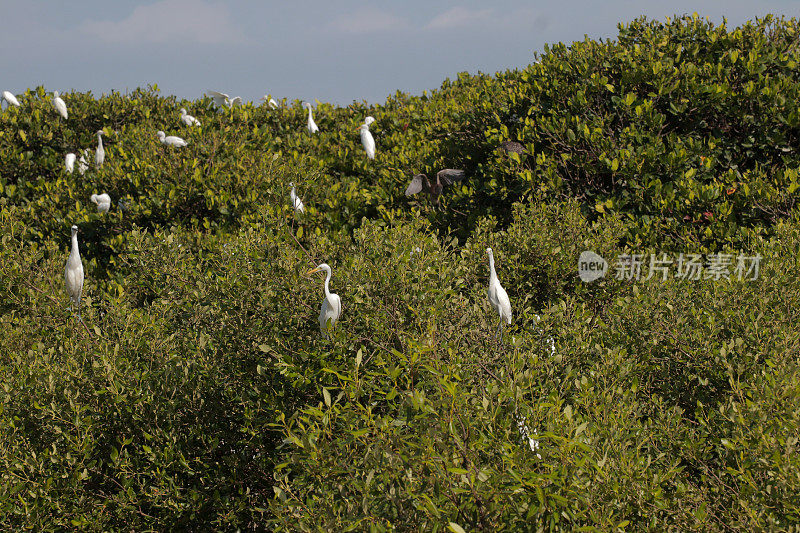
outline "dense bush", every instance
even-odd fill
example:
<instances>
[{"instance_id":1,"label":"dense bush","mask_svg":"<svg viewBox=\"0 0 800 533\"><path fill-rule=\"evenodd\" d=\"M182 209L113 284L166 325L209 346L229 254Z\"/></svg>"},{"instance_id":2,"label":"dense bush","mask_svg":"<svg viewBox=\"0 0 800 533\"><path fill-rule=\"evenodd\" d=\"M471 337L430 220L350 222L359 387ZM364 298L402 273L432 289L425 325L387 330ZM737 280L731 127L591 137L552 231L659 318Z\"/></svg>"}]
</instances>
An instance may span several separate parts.
<instances>
[{"instance_id":1,"label":"dense bush","mask_svg":"<svg viewBox=\"0 0 800 533\"><path fill-rule=\"evenodd\" d=\"M621 27L618 40L552 46L529 68L492 75L462 75L424 96L392 95L383 105L315 106L319 135L308 135L301 103L216 110L208 98L193 103L159 95L156 87L111 95L65 94L71 118L59 120L42 86L21 96L22 107L0 112L0 523L8 530L307 530L790 529L800 523L799 397L800 224L794 204L797 187L797 23L768 17L729 31L693 16L662 23L640 19ZM627 253L717 252L763 256L759 279L623 280L612 275L587 285L576 276L577 258L586 249L610 260ZM77 223L86 276L82 322L69 315L62 279L70 226ZM464 167L468 179L446 191L440 211L403 193L413 173ZM513 303L514 319L502 343L495 335L498 317L486 302L486 246L494 248L499 276ZM323 279L303 274L324 260L333 267L331 288L343 298L343 314L330 340L322 339L317 324ZM106 131L106 163L83 174L64 172L64 154L92 147L97 129ZM371 114L378 157L367 161L355 130ZM184 136L190 145L177 151L158 143L156 130ZM105 191L114 199L110 213L97 213L89 195ZM295 214L288 202L289 182L296 184L307 211ZM178 127L179 107L200 118L201 128ZM509 139L523 143L522 154L498 148ZM538 447L519 433L525 425Z\"/></svg>"}]
</instances>

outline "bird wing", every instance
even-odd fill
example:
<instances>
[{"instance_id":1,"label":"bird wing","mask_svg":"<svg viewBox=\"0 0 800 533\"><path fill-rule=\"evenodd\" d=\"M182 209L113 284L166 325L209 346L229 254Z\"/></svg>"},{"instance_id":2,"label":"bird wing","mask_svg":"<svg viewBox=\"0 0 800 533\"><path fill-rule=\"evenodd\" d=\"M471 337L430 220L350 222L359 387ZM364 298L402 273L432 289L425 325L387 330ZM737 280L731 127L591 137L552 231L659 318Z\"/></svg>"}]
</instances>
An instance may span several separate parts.
<instances>
[{"instance_id":1,"label":"bird wing","mask_svg":"<svg viewBox=\"0 0 800 533\"><path fill-rule=\"evenodd\" d=\"M437 177L439 181L442 185L451 185L456 182L462 181L465 177L465 173L463 170L455 169L444 169L437 173Z\"/></svg>"},{"instance_id":2,"label":"bird wing","mask_svg":"<svg viewBox=\"0 0 800 533\"><path fill-rule=\"evenodd\" d=\"M218 107L222 107L229 98L228 95L217 91L209 90L208 94L212 95L215 103Z\"/></svg>"},{"instance_id":3,"label":"bird wing","mask_svg":"<svg viewBox=\"0 0 800 533\"><path fill-rule=\"evenodd\" d=\"M230 106L232 107L235 105L242 105L242 100L240 96L237 96L230 100Z\"/></svg>"},{"instance_id":4,"label":"bird wing","mask_svg":"<svg viewBox=\"0 0 800 533\"><path fill-rule=\"evenodd\" d=\"M407 188L405 192L405 196L410 196L419 193L422 189L423 180L426 176L423 174L418 174L413 177L411 182Z\"/></svg>"}]
</instances>

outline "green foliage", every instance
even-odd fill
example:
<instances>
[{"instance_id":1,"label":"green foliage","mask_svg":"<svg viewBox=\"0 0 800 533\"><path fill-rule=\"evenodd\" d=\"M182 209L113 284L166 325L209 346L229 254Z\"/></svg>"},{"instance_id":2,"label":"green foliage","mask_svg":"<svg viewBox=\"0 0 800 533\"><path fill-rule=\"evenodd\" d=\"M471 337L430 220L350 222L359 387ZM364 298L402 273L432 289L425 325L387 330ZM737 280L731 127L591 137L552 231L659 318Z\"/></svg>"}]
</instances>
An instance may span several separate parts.
<instances>
[{"instance_id":1,"label":"green foliage","mask_svg":"<svg viewBox=\"0 0 800 533\"><path fill-rule=\"evenodd\" d=\"M42 86L20 96L22 107L0 112L0 526L5 530L420 530L443 531L563 529L609 530L790 529L800 524L800 459L799 281L800 231L797 209L797 23L768 17L731 30L693 16L662 23L641 19L621 26L618 40L554 45L532 66L491 76L462 74L422 97L396 93L381 105L315 106L319 134L308 135L302 103L216 110L208 98L193 102L161 97L156 87L106 95L64 94L71 118L61 121ZM602 280L586 285L576 275L577 257L588 249L610 260L620 254L680 251L762 255L758 280ZM441 211L403 193L412 174L464 167L468 179L446 190ZM62 279L70 227L77 223L85 273L82 323L70 316ZM495 336L498 318L486 301L488 245L494 249L499 277L512 301L514 319L502 343ZM329 341L317 329L323 278L303 274L323 261L333 266L331 289L342 297L343 313ZM93 148L97 129L105 129L106 163L83 174L64 171L64 154ZM361 148L357 128L371 114L378 158L370 162ZM156 130L185 137L189 146L177 150L158 143ZM98 214L88 197L102 191L112 195L112 211ZM307 210L295 214L288 200L289 183L294 182ZM179 126L181 106L201 121L202 127ZM511 139L524 145L522 154L499 148ZM538 448L520 434L519 423L527 427Z\"/></svg>"}]
</instances>

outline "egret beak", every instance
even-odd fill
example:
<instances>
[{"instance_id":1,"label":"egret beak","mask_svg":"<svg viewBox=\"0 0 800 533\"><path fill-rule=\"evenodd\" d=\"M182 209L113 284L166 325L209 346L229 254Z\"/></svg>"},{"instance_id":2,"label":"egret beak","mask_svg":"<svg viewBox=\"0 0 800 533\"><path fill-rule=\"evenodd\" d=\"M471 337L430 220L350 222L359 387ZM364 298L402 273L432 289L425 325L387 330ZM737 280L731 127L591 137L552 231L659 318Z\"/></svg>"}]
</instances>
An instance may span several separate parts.
<instances>
[{"instance_id":1,"label":"egret beak","mask_svg":"<svg viewBox=\"0 0 800 533\"><path fill-rule=\"evenodd\" d=\"M317 272L319 272L322 270L318 267L308 271L306 274L306 276L310 275Z\"/></svg>"}]
</instances>

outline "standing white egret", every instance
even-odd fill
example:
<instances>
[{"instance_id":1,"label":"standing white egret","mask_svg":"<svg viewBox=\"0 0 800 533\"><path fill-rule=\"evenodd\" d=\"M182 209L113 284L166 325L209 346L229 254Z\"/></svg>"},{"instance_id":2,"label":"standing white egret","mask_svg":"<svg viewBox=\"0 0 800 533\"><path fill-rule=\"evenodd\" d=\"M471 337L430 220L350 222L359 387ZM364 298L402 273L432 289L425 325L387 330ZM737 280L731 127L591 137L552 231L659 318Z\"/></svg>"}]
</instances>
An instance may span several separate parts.
<instances>
[{"instance_id":1,"label":"standing white egret","mask_svg":"<svg viewBox=\"0 0 800 533\"><path fill-rule=\"evenodd\" d=\"M105 151L103 146L102 137L104 134L103 130L98 130L96 134L98 139L98 145L96 150L95 157L96 166L99 167L103 164L105 157Z\"/></svg>"},{"instance_id":2,"label":"standing white egret","mask_svg":"<svg viewBox=\"0 0 800 533\"><path fill-rule=\"evenodd\" d=\"M71 301L71 311L76 314L80 320L80 304L82 289L84 281L84 271L79 252L77 235L78 231L78 227L74 224L71 228L71 249L69 257L65 267L65 283L66 289Z\"/></svg>"},{"instance_id":3,"label":"standing white egret","mask_svg":"<svg viewBox=\"0 0 800 533\"><path fill-rule=\"evenodd\" d=\"M313 118L312 109L312 105L308 102L304 102L303 107L308 109L308 122L307 126L309 133L318 133L319 129L315 122Z\"/></svg>"},{"instance_id":4,"label":"standing white egret","mask_svg":"<svg viewBox=\"0 0 800 533\"><path fill-rule=\"evenodd\" d=\"M307 275L322 271L326 272L326 277L324 285L324 291L325 297L323 300L319 317L320 329L324 337L328 337L327 333L328 329L328 321L330 321L330 327L332 330L341 313L341 300L338 295L330 292L329 288L329 284L332 274L331 268L328 264L324 263L314 269L310 270Z\"/></svg>"},{"instance_id":5,"label":"standing white egret","mask_svg":"<svg viewBox=\"0 0 800 533\"><path fill-rule=\"evenodd\" d=\"M368 116L360 127L360 133L361 141L369 159L375 159L375 142L371 133L369 130L369 125L375 121L374 117Z\"/></svg>"},{"instance_id":6,"label":"standing white egret","mask_svg":"<svg viewBox=\"0 0 800 533\"><path fill-rule=\"evenodd\" d=\"M68 113L66 105L64 101L60 96L58 91L53 91L53 105L56 110L64 119L68 119Z\"/></svg>"},{"instance_id":7,"label":"standing white egret","mask_svg":"<svg viewBox=\"0 0 800 533\"><path fill-rule=\"evenodd\" d=\"M183 139L179 137L175 136L166 136L162 130L157 132L158 137L161 142L170 146L181 147L187 146L187 142Z\"/></svg>"},{"instance_id":8,"label":"standing white egret","mask_svg":"<svg viewBox=\"0 0 800 533\"><path fill-rule=\"evenodd\" d=\"M301 199L297 196L294 184L290 182L289 184L291 188L290 194L290 198L293 206L297 212L304 213L304 205Z\"/></svg>"},{"instance_id":9,"label":"standing white egret","mask_svg":"<svg viewBox=\"0 0 800 533\"><path fill-rule=\"evenodd\" d=\"M271 109L274 109L279 107L278 103L270 96L269 95L265 95L260 99L265 102L266 102Z\"/></svg>"},{"instance_id":10,"label":"standing white egret","mask_svg":"<svg viewBox=\"0 0 800 533\"><path fill-rule=\"evenodd\" d=\"M12 105L19 107L21 106L14 94L9 91L3 91L0 100L5 100L9 106Z\"/></svg>"},{"instance_id":11,"label":"standing white egret","mask_svg":"<svg viewBox=\"0 0 800 533\"><path fill-rule=\"evenodd\" d=\"M180 108L180 119L183 124L188 126L192 126L194 125L199 126L201 125L200 121L193 116L187 114L186 108Z\"/></svg>"},{"instance_id":12,"label":"standing white egret","mask_svg":"<svg viewBox=\"0 0 800 533\"><path fill-rule=\"evenodd\" d=\"M65 163L66 171L71 174L73 172L76 159L76 154L74 153L68 153L65 157Z\"/></svg>"},{"instance_id":13,"label":"standing white egret","mask_svg":"<svg viewBox=\"0 0 800 533\"><path fill-rule=\"evenodd\" d=\"M83 176L88 168L88 163L86 159L88 155L88 149L84 149L78 161L78 169L80 174Z\"/></svg>"},{"instance_id":14,"label":"standing white egret","mask_svg":"<svg viewBox=\"0 0 800 533\"><path fill-rule=\"evenodd\" d=\"M488 298L491 305L498 313L500 317L498 332L501 336L502 342L503 324L504 322L510 325L512 320L512 311L509 298L506 292L501 285L496 273L493 252L491 248L487 248L486 253L488 257L490 269L490 276L488 294Z\"/></svg>"},{"instance_id":15,"label":"standing white egret","mask_svg":"<svg viewBox=\"0 0 800 533\"><path fill-rule=\"evenodd\" d=\"M110 196L106 192L101 194L91 194L90 200L97 205L98 212L104 213L109 211L111 204L111 200Z\"/></svg>"}]
</instances>

